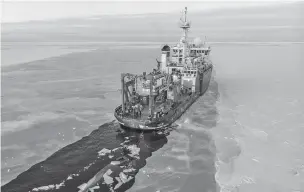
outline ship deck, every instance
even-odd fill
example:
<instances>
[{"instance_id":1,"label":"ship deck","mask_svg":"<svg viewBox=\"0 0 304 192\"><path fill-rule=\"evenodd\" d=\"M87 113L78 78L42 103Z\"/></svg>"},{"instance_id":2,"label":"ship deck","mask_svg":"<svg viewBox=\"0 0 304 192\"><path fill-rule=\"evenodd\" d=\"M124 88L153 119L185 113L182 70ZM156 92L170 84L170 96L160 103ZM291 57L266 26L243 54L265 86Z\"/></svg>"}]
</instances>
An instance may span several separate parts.
<instances>
[{"instance_id":1,"label":"ship deck","mask_svg":"<svg viewBox=\"0 0 304 192\"><path fill-rule=\"evenodd\" d=\"M141 116L137 116L132 113L125 113L122 117L122 118L127 119L131 119L144 122L144 121L148 120L150 114L149 107L150 106L142 106L144 107L142 111ZM160 112L162 109L163 107L165 113L169 112L172 108L173 101L171 105L170 102L164 102L162 103L155 103L154 113L155 112ZM175 103L179 103L184 102L189 98L192 96L188 94L182 94L179 98ZM117 114L121 114L122 110L121 106L119 107L118 107L116 112Z\"/></svg>"}]
</instances>

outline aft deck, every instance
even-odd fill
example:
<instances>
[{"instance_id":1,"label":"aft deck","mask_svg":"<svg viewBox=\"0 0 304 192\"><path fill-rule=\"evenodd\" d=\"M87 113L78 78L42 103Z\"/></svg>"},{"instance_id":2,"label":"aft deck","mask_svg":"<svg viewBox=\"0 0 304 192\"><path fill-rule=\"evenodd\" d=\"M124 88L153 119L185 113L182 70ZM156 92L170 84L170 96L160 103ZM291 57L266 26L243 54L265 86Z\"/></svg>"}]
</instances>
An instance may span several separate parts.
<instances>
[{"instance_id":1,"label":"aft deck","mask_svg":"<svg viewBox=\"0 0 304 192\"><path fill-rule=\"evenodd\" d=\"M181 103L183 102L187 102L188 98L189 100L190 98L193 93L190 95L188 94L184 94L180 96L178 100L176 102L170 101L172 102L168 101L161 103L155 103L154 112L159 112L163 111L164 114L166 114L172 110ZM115 111L116 114L121 116L122 118L131 119L139 121L144 121L142 122L149 120L150 113L148 105L144 106L143 105L143 109L141 113L141 116L137 115L132 112L130 112L124 113L122 116L122 106L120 105Z\"/></svg>"}]
</instances>

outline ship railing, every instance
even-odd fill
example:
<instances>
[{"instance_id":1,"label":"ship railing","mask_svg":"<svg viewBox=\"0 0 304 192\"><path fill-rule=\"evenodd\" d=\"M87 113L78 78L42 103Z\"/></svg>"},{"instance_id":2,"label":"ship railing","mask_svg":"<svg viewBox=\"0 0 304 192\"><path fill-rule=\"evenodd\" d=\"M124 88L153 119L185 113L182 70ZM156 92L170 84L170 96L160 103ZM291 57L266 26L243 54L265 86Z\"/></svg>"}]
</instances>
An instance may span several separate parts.
<instances>
[{"instance_id":1,"label":"ship railing","mask_svg":"<svg viewBox=\"0 0 304 192\"><path fill-rule=\"evenodd\" d=\"M198 69L196 67L186 66L183 68L186 70L191 70L196 71Z\"/></svg>"},{"instance_id":2,"label":"ship railing","mask_svg":"<svg viewBox=\"0 0 304 192\"><path fill-rule=\"evenodd\" d=\"M177 67L181 67L184 65L182 63L176 62L172 62L169 64L166 65L170 67L172 66Z\"/></svg>"},{"instance_id":3,"label":"ship railing","mask_svg":"<svg viewBox=\"0 0 304 192\"><path fill-rule=\"evenodd\" d=\"M154 92L158 91L163 88L167 86L166 84L163 84L157 87L153 86L153 90L152 88L153 92Z\"/></svg>"}]
</instances>

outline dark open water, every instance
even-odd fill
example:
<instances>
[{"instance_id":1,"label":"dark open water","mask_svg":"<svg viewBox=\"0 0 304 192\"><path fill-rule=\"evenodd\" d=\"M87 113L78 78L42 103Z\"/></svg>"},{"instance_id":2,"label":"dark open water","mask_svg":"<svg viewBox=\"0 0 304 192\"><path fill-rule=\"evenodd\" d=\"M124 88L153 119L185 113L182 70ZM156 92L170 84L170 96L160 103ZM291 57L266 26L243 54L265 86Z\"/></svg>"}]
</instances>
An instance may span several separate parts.
<instances>
[{"instance_id":1,"label":"dark open water","mask_svg":"<svg viewBox=\"0 0 304 192\"><path fill-rule=\"evenodd\" d=\"M123 153L119 150L113 153L113 157L108 155L103 156L99 156L98 152L104 148L111 149L120 148L122 143L129 146L134 145L140 148L140 152L138 153L139 159L134 162L135 173L146 164L146 159L151 156L153 152L157 150L167 143L167 138L168 132L154 132L143 134L139 132L121 129L119 125L115 122L110 122L101 126L89 135L76 142L65 147L56 152L45 160L33 166L28 170L19 175L18 177L9 183L2 187L2 191L10 191L14 192L19 191L30 191L37 187L46 186L52 187L52 184L57 184L64 183L64 185L55 191L78 191L77 186L87 181L95 175L100 170L112 161L119 157L123 156ZM120 191L124 191L132 186L135 180L129 181L129 183L122 187ZM95 191L109 191L106 185L100 185L100 189ZM74 179L67 180L70 175Z\"/></svg>"}]
</instances>

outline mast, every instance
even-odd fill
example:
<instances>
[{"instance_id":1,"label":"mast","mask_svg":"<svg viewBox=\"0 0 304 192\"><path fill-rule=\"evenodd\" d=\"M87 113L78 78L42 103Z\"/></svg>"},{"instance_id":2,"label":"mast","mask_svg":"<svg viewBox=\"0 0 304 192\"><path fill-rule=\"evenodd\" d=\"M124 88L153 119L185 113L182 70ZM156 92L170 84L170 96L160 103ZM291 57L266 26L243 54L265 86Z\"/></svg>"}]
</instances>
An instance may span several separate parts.
<instances>
[{"instance_id":1,"label":"mast","mask_svg":"<svg viewBox=\"0 0 304 192\"><path fill-rule=\"evenodd\" d=\"M181 41L183 44L183 53L182 62L185 63L186 51L188 43L188 39L187 41L188 35L188 31L190 27L190 23L191 22L187 21L187 7L185 7L184 14L183 13L184 17L185 18L181 18L181 23L180 28L184 29L183 30L183 37L182 35Z\"/></svg>"}]
</instances>

